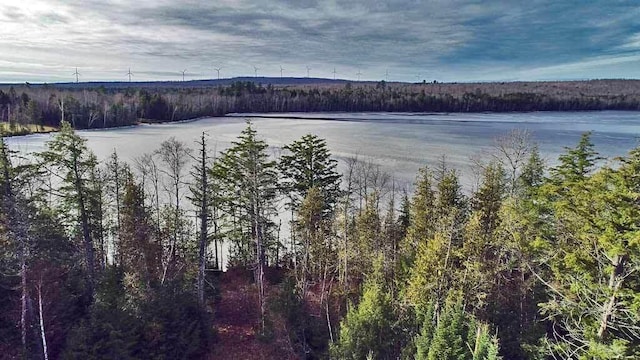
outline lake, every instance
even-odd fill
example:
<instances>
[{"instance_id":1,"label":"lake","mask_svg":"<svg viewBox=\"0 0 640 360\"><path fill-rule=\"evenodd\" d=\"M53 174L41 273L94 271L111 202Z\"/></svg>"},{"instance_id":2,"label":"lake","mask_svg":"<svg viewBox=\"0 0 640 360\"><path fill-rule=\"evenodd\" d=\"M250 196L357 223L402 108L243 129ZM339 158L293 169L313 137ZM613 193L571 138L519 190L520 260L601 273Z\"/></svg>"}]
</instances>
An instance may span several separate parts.
<instances>
[{"instance_id":1,"label":"lake","mask_svg":"<svg viewBox=\"0 0 640 360\"><path fill-rule=\"evenodd\" d=\"M308 133L315 134L325 139L334 156L339 159L355 156L372 161L391 174L401 186L411 187L418 169L426 165L436 165L444 155L448 164L459 170L467 187L471 184L471 157L491 150L495 138L515 129L528 129L539 145L542 155L552 165L566 146L574 146L583 132L593 131L592 140L601 154L609 158L626 154L629 150L637 146L640 133L640 112L548 112L459 114L369 113L304 113L282 114L236 114L225 117L201 119L187 122L142 125L133 127L77 131L88 140L88 145L101 160L107 157L116 149L123 160L130 160L137 156L157 149L162 141L172 136L196 147L195 142L204 130L209 136L210 148L219 151L228 147L246 126L245 121L250 119L260 135L271 147L272 154L277 156L282 146ZM46 142L54 135L39 134L6 139L10 147L25 153L43 150Z\"/></svg>"}]
</instances>

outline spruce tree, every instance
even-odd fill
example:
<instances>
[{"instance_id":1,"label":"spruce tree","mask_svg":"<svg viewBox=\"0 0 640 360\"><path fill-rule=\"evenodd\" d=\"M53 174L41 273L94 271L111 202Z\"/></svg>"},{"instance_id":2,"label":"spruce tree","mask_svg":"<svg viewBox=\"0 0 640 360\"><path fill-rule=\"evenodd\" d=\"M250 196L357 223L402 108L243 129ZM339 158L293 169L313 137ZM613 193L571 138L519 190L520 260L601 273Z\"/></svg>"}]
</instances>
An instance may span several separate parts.
<instances>
[{"instance_id":1,"label":"spruce tree","mask_svg":"<svg viewBox=\"0 0 640 360\"><path fill-rule=\"evenodd\" d=\"M69 123L63 123L59 132L52 141L47 143L47 150L39 155L46 167L62 178L62 182L59 189L63 202L62 210L72 219L77 219L70 224L73 230L76 224L80 231L83 242L87 290L88 294L92 297L96 278L94 239L92 236L91 223L98 219L91 219L91 200L92 193L90 185L90 177L98 162L95 157L86 146L86 140L77 135Z\"/></svg>"},{"instance_id":2,"label":"spruce tree","mask_svg":"<svg viewBox=\"0 0 640 360\"><path fill-rule=\"evenodd\" d=\"M337 161L332 158L325 141L315 135L307 134L300 139L282 147L290 153L281 156L278 166L284 180L282 184L284 193L288 196L292 196L292 206L296 208L312 187L320 190L325 203L324 214L326 216L332 213L340 195L340 182L341 176L336 172Z\"/></svg>"},{"instance_id":3,"label":"spruce tree","mask_svg":"<svg viewBox=\"0 0 640 360\"><path fill-rule=\"evenodd\" d=\"M436 217L434 211L436 195L433 189L433 173L426 167L420 169L414 195L411 202L409 228L408 226L406 236L403 242L403 253L405 254L407 263L411 264L415 258L417 249L428 241L434 234Z\"/></svg>"},{"instance_id":4,"label":"spruce tree","mask_svg":"<svg viewBox=\"0 0 640 360\"><path fill-rule=\"evenodd\" d=\"M254 278L259 287L259 301L262 323L262 328L264 332L266 307L265 300L264 268L266 264L266 250L269 245L273 245L273 239L269 231L273 228L272 218L275 213L275 203L277 192L277 180L276 163L269 159L267 152L268 145L262 140L258 139L257 132L249 123L238 138L238 141L232 143L232 147L223 152L213 171L214 175L223 182L223 189L226 193L225 198L227 208L241 211L241 217L237 219L242 230L240 239L232 239L236 244L236 256L240 256L243 265L251 266L254 270Z\"/></svg>"},{"instance_id":5,"label":"spruce tree","mask_svg":"<svg viewBox=\"0 0 640 360\"><path fill-rule=\"evenodd\" d=\"M392 324L394 315L390 297L382 281L383 277L380 258L375 263L373 270L364 285L360 301L357 306L350 306L345 317L341 322L339 336L337 342L332 345L331 350L332 356L336 358L357 360L364 359L370 356L375 359L393 359L392 351L394 343Z\"/></svg>"}]
</instances>

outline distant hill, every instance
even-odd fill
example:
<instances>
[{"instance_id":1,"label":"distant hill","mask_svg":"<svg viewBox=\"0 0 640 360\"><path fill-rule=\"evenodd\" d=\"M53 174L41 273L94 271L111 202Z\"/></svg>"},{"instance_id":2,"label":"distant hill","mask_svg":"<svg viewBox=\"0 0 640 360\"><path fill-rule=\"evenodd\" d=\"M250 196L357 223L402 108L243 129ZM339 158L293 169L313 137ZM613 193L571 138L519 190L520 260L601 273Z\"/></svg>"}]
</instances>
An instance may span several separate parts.
<instances>
[{"instance_id":1,"label":"distant hill","mask_svg":"<svg viewBox=\"0 0 640 360\"><path fill-rule=\"evenodd\" d=\"M226 86L236 82L252 82L258 84L280 86L323 85L342 84L354 81L339 79L334 79L306 77L235 77L231 78L193 80L185 81L140 81L142 82L112 81L82 82L44 83L27 83L32 87L54 87L60 89L77 89L98 88L103 87L109 89L136 88L200 88L207 87ZM21 86L26 83L0 83L0 87L15 86ZM358 83L367 83L365 80Z\"/></svg>"}]
</instances>

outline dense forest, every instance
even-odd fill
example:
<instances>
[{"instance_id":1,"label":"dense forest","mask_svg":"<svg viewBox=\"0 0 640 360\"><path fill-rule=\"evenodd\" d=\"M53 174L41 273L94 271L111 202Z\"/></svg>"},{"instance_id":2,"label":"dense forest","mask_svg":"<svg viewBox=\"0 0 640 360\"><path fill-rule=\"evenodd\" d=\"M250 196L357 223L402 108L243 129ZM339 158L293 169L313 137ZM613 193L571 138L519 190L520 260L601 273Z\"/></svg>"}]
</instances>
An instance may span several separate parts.
<instances>
[{"instance_id":1,"label":"dense forest","mask_svg":"<svg viewBox=\"0 0 640 360\"><path fill-rule=\"evenodd\" d=\"M159 148L126 164L116 154L100 162L66 121L44 151L27 157L12 151L0 140L0 355L7 359L165 359L234 358L233 351L244 350L225 342L229 329L216 326L218 320L241 303L234 300L228 307L233 272L248 283L236 293L246 296L247 308L240 311L256 315L250 326L256 341L275 356L254 350L243 358L292 359L632 359L640 357L640 149L631 150L628 156L603 162L586 133L575 147L567 148L555 167L547 168L526 131L515 131L495 140L495 153L477 161L478 177L474 189L462 189L458 172L443 161L437 166L421 168L411 194L396 187L393 177L371 163L349 158L341 175L324 140L309 134L286 146L282 155L275 159L250 123L226 151L212 153L207 133L190 145L168 138ZM291 231L281 231L288 218Z\"/></svg>"},{"instance_id":2,"label":"dense forest","mask_svg":"<svg viewBox=\"0 0 640 360\"><path fill-rule=\"evenodd\" d=\"M541 111L618 110L640 110L640 81L628 80L595 80L579 82L444 84L438 83L406 84L380 82L376 83L359 83L303 85L263 85L248 81L239 81L223 86L196 87L175 85L171 87L136 87L135 83L128 86L107 88L78 84L72 88L53 85L27 85L4 86L0 88L0 123L6 123L12 134L30 132L23 126L30 124L57 128L64 121L71 123L74 128L99 128L131 125L141 120L158 122L190 119L207 116L220 116L231 113L303 112L356 112L360 111L431 112L486 112Z\"/></svg>"}]
</instances>

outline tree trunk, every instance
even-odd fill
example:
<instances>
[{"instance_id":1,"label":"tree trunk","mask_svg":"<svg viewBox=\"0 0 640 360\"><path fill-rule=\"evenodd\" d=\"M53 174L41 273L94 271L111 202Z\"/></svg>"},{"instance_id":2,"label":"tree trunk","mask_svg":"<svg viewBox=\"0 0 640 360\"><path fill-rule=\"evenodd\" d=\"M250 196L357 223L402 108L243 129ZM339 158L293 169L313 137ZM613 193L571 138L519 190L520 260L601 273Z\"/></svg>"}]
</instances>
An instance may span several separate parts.
<instances>
[{"instance_id":1,"label":"tree trunk","mask_svg":"<svg viewBox=\"0 0 640 360\"><path fill-rule=\"evenodd\" d=\"M609 288L611 291L611 295L603 307L603 312L601 317L600 324L597 334L598 338L603 341L607 333L609 320L611 319L614 313L617 299L617 293L622 283L622 279L617 280L622 274L624 270L625 261L623 256L615 256L613 263L614 269L610 276L609 283Z\"/></svg>"},{"instance_id":2,"label":"tree trunk","mask_svg":"<svg viewBox=\"0 0 640 360\"><path fill-rule=\"evenodd\" d=\"M8 214L9 225L9 229L14 229L14 233L15 239L18 243L18 255L20 263L21 291L20 321L21 339L23 354L27 355L27 345L26 341L27 333L27 301L28 297L27 276L27 238L28 234L24 226L25 217L20 213L16 199L13 194L10 170L10 160L4 140L0 136L0 155L4 165L2 171L2 175L4 179L4 190L8 205L6 209L2 209Z\"/></svg>"},{"instance_id":3,"label":"tree trunk","mask_svg":"<svg viewBox=\"0 0 640 360\"><path fill-rule=\"evenodd\" d=\"M202 194L200 213L200 231L199 254L198 290L198 297L201 306L204 305L204 294L205 272L205 263L206 247L208 231L208 227L207 204L208 206L207 195L208 191L206 161L206 154L205 135L203 132L202 136L201 171L201 179L200 190Z\"/></svg>"},{"instance_id":4,"label":"tree trunk","mask_svg":"<svg viewBox=\"0 0 640 360\"><path fill-rule=\"evenodd\" d=\"M39 319L39 324L40 328L41 338L43 349L43 354L44 360L48 360L48 353L44 321L43 316L44 318L42 299L42 280L41 278L37 287L38 297Z\"/></svg>"},{"instance_id":5,"label":"tree trunk","mask_svg":"<svg viewBox=\"0 0 640 360\"><path fill-rule=\"evenodd\" d=\"M27 281L27 269L25 256L21 253L21 286L22 290L21 297L21 315L20 319L21 333L21 341L23 349L23 353L27 355L27 346L26 342L27 330L27 300L28 296Z\"/></svg>"},{"instance_id":6,"label":"tree trunk","mask_svg":"<svg viewBox=\"0 0 640 360\"><path fill-rule=\"evenodd\" d=\"M94 272L95 268L93 242L90 235L87 212L85 207L84 190L82 187L81 180L77 164L77 159L74 155L73 163L74 179L75 188L77 195L77 202L79 207L81 224L85 248L85 258L87 269L88 279L87 277L88 287L88 292L91 298L93 298L94 286Z\"/></svg>"},{"instance_id":7,"label":"tree trunk","mask_svg":"<svg viewBox=\"0 0 640 360\"><path fill-rule=\"evenodd\" d=\"M115 184L116 206L116 219L117 229L116 233L118 244L120 241L120 233L121 223L120 208L121 210L120 201L120 178L119 163L117 154L114 150L114 176ZM122 255L120 251L120 259L120 264L122 264Z\"/></svg>"}]
</instances>

